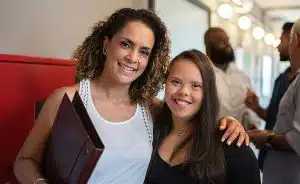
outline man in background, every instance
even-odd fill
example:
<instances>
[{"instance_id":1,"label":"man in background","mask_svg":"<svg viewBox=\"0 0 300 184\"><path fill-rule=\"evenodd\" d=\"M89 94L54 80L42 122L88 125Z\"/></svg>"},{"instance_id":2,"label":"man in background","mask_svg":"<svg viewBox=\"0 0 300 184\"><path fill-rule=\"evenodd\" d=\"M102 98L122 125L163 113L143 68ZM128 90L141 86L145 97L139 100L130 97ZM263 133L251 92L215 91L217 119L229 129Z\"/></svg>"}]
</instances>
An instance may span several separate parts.
<instances>
[{"instance_id":1,"label":"man in background","mask_svg":"<svg viewBox=\"0 0 300 184\"><path fill-rule=\"evenodd\" d=\"M289 44L289 53L291 65L291 68L298 68L289 86L281 100L278 111L276 122L273 131L268 131L258 130L248 131L248 133L257 148L268 145L269 149L265 159L263 177L263 184L300 184L300 68L300 19L295 22L295 23L291 31L291 36Z\"/></svg>"},{"instance_id":2,"label":"man in background","mask_svg":"<svg viewBox=\"0 0 300 184\"><path fill-rule=\"evenodd\" d=\"M292 64L288 69L277 77L274 87L272 96L269 105L267 109L260 107L258 98L256 94L252 91L248 91L248 96L246 100L247 106L257 113L261 119L265 120L266 124L265 129L268 130L273 130L277 117L278 110L280 102L290 83L295 76L296 72L298 68L297 66ZM280 39L281 41L279 47L278 45L278 50L280 54L280 60L284 62L290 61L289 56L289 48L290 34L292 27L294 23L288 22L283 25L282 29L282 33ZM267 148L262 148L259 154L258 159L261 170L263 169L264 158L267 152Z\"/></svg>"},{"instance_id":3,"label":"man in background","mask_svg":"<svg viewBox=\"0 0 300 184\"><path fill-rule=\"evenodd\" d=\"M244 124L245 129L255 129L259 126L260 120L258 116L250 109L246 107L245 102L247 95L247 91L251 86L251 82L248 76L242 71L237 68L234 62L235 58L233 49L229 41L229 37L223 29L215 27L211 27L213 28L209 28L205 34L204 41L205 39L206 52L212 61L215 67L216 81L217 88L220 101L220 116L232 116Z\"/></svg>"}]
</instances>

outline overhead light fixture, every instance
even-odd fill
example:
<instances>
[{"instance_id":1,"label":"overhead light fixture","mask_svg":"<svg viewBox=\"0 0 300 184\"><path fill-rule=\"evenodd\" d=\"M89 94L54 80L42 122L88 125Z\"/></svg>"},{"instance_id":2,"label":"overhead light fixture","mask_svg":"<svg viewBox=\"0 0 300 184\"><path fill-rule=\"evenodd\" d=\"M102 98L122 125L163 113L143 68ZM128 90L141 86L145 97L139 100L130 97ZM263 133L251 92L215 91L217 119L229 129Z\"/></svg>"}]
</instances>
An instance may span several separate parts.
<instances>
[{"instance_id":1,"label":"overhead light fixture","mask_svg":"<svg viewBox=\"0 0 300 184\"><path fill-rule=\"evenodd\" d=\"M266 36L264 38L264 42L268 45L273 45L273 44L275 40L275 36L271 33L270 33L266 34Z\"/></svg>"},{"instance_id":2,"label":"overhead light fixture","mask_svg":"<svg viewBox=\"0 0 300 184\"><path fill-rule=\"evenodd\" d=\"M254 4L253 0L243 0L242 6L245 12L246 13L250 12L253 8Z\"/></svg>"},{"instance_id":3,"label":"overhead light fixture","mask_svg":"<svg viewBox=\"0 0 300 184\"><path fill-rule=\"evenodd\" d=\"M242 0L232 0L233 3L239 6L243 5L242 4Z\"/></svg>"},{"instance_id":4,"label":"overhead light fixture","mask_svg":"<svg viewBox=\"0 0 300 184\"><path fill-rule=\"evenodd\" d=\"M244 14L247 13L251 12L254 6L254 0L231 0L237 7L235 9L236 12Z\"/></svg>"},{"instance_id":5,"label":"overhead light fixture","mask_svg":"<svg viewBox=\"0 0 300 184\"><path fill-rule=\"evenodd\" d=\"M275 39L273 43L273 47L276 48L278 47L281 41L279 40L281 39Z\"/></svg>"},{"instance_id":6,"label":"overhead light fixture","mask_svg":"<svg viewBox=\"0 0 300 184\"><path fill-rule=\"evenodd\" d=\"M253 37L257 40L259 40L263 38L265 33L263 29L260 27L255 27L252 32Z\"/></svg>"},{"instance_id":7,"label":"overhead light fixture","mask_svg":"<svg viewBox=\"0 0 300 184\"><path fill-rule=\"evenodd\" d=\"M224 19L229 19L231 18L233 14L233 10L231 6L228 4L221 4L218 8L218 10L217 11L219 16Z\"/></svg>"},{"instance_id":8,"label":"overhead light fixture","mask_svg":"<svg viewBox=\"0 0 300 184\"><path fill-rule=\"evenodd\" d=\"M251 19L249 17L245 16L241 16L238 21L238 24L241 29L246 30L250 28L251 24Z\"/></svg>"}]
</instances>

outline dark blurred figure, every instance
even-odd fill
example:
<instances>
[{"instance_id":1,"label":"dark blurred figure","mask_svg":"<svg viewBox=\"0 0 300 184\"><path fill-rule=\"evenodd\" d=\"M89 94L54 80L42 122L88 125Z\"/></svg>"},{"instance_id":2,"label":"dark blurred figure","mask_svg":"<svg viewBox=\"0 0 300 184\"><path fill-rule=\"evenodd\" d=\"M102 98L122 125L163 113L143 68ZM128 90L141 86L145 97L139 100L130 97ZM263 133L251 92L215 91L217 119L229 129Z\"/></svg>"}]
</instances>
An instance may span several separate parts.
<instances>
[{"instance_id":1,"label":"dark blurred figure","mask_svg":"<svg viewBox=\"0 0 300 184\"><path fill-rule=\"evenodd\" d=\"M272 130L274 127L276 121L279 105L282 98L288 87L291 82L295 77L298 67L291 63L291 66L284 72L278 76L275 82L272 96L269 105L267 109L262 108L259 104L259 100L256 94L252 91L248 91L248 96L246 100L247 106L257 113L262 119L266 121L265 130ZM292 27L294 23L290 22L283 24L281 38L280 36L281 42L279 46L278 45L278 50L280 54L280 61L290 61L289 54L289 48L290 34ZM258 159L261 170L263 169L263 164L265 155L268 149L264 148L260 151Z\"/></svg>"}]
</instances>

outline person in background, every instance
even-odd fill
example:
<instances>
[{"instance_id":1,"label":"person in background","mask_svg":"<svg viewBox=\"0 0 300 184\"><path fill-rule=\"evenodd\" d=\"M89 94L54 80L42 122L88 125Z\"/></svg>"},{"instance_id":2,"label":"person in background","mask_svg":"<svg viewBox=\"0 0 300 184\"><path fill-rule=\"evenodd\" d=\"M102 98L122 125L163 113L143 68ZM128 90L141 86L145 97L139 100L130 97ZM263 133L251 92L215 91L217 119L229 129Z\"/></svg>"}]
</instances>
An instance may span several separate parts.
<instances>
[{"instance_id":1,"label":"person in background","mask_svg":"<svg viewBox=\"0 0 300 184\"><path fill-rule=\"evenodd\" d=\"M269 148L268 154L266 155L263 173L263 184L300 184L300 69L296 73L296 77L290 85L281 100L278 111L277 118L273 131L268 131L256 130L248 132L252 140L258 148L265 146ZM300 68L300 19L298 19L293 26L290 36L289 51L290 60L293 67Z\"/></svg>"},{"instance_id":2,"label":"person in background","mask_svg":"<svg viewBox=\"0 0 300 184\"><path fill-rule=\"evenodd\" d=\"M291 63L289 55L289 50L290 32L294 23L288 22L283 25L282 29L282 33L280 39L281 41L279 47L278 45L278 50L280 54L280 61L287 62L288 60L291 64L291 66L285 70L286 71L279 75L275 81L273 92L269 105L267 109L262 108L259 104L259 100L256 94L252 91L248 90L248 95L246 101L247 106L258 114L261 119L265 120L266 123L265 128L267 130L273 130L276 121L279 105L281 100L289 85L294 78L297 70L300 67ZM259 153L258 159L261 171L263 169L263 165L265 156L269 150L266 148L262 148Z\"/></svg>"},{"instance_id":3,"label":"person in background","mask_svg":"<svg viewBox=\"0 0 300 184\"><path fill-rule=\"evenodd\" d=\"M207 54L213 63L216 75L216 82L218 91L218 95L220 100L220 117L227 115L235 117L237 120L242 122L246 129L257 129L260 125L260 120L258 116L250 109L246 107L245 100L247 96L247 92L248 88L251 88L251 82L248 76L242 71L237 68L234 62L235 58L233 49L229 41L229 37L223 29L216 27L212 27L207 30L204 37L206 49Z\"/></svg>"},{"instance_id":4,"label":"person in background","mask_svg":"<svg viewBox=\"0 0 300 184\"><path fill-rule=\"evenodd\" d=\"M97 131L105 146L105 150L96 164L88 183L132 184L143 183L152 152L152 119L151 114L157 106L152 104L152 100L162 87L169 62L169 56L170 48L167 30L165 25L155 13L144 9L136 10L129 8L124 8L113 13L107 20L98 22L92 30L91 34L85 39L74 55L78 62L77 71L77 78L80 82L76 85L60 88L48 97L29 135L25 141L15 161L14 173L21 184L37 184L48 183L41 170L42 166L42 159L48 138L60 103L66 93L71 100L77 90ZM225 137L232 141L238 136L240 145L244 140L249 141L248 137L239 123L231 118L221 120L220 129L226 129Z\"/></svg>"},{"instance_id":5,"label":"person in background","mask_svg":"<svg viewBox=\"0 0 300 184\"><path fill-rule=\"evenodd\" d=\"M219 101L217 93L214 70L210 59L204 54L197 50L189 50L183 52L174 58L169 68L165 91L165 102L163 105L163 109L154 124L154 149L145 184L205 184L209 183L220 184L260 184L260 174L258 164L255 156L251 148L244 146L238 148L234 145L230 146L221 143L219 140L221 136L218 127L217 121L219 106Z\"/></svg>"}]
</instances>

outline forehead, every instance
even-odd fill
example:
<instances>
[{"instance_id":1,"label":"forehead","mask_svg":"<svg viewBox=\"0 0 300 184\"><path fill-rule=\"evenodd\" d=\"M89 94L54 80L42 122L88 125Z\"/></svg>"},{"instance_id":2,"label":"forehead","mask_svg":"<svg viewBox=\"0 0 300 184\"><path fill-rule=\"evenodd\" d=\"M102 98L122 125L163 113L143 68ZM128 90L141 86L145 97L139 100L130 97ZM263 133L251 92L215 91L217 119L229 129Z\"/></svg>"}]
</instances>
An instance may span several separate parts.
<instances>
[{"instance_id":1,"label":"forehead","mask_svg":"<svg viewBox=\"0 0 300 184\"><path fill-rule=\"evenodd\" d=\"M217 30L213 32L210 34L210 39L213 41L224 40L228 40L229 38L225 31L221 30Z\"/></svg>"},{"instance_id":2,"label":"forehead","mask_svg":"<svg viewBox=\"0 0 300 184\"><path fill-rule=\"evenodd\" d=\"M137 45L141 45L140 46L152 48L154 44L155 40L155 37L153 31L145 24L139 21L132 21L128 23L127 23L123 29L118 32L115 36L119 38L124 38L128 39L132 41Z\"/></svg>"},{"instance_id":3,"label":"forehead","mask_svg":"<svg viewBox=\"0 0 300 184\"><path fill-rule=\"evenodd\" d=\"M185 59L180 58L175 61L172 62L175 62L170 69L169 77L175 77L179 78L183 80L192 81L202 82L201 72L200 71L197 65L192 61Z\"/></svg>"}]
</instances>

